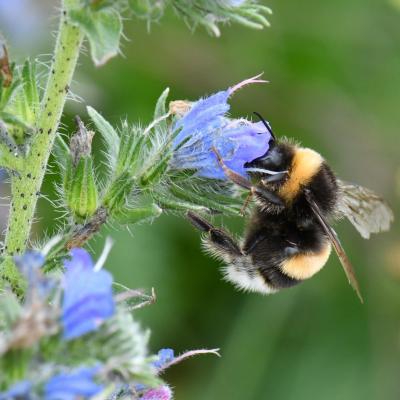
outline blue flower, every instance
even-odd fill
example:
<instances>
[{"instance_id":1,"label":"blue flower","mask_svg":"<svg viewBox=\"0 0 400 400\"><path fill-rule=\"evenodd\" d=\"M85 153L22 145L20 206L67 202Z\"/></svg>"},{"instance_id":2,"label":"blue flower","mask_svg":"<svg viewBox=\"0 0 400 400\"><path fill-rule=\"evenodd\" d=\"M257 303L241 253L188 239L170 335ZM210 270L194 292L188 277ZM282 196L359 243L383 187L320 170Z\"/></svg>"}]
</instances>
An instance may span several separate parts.
<instances>
[{"instance_id":1,"label":"blue flower","mask_svg":"<svg viewBox=\"0 0 400 400\"><path fill-rule=\"evenodd\" d=\"M167 348L159 350L158 355L158 359L153 362L152 364L155 368L160 369L164 367L168 364L175 358L174 354L174 350L169 348Z\"/></svg>"},{"instance_id":2,"label":"blue flower","mask_svg":"<svg viewBox=\"0 0 400 400\"><path fill-rule=\"evenodd\" d=\"M96 383L93 379L95 375L99 372L99 367L82 367L70 373L62 373L51 378L46 384L44 388L44 395L45 400L76 400L77 398L84 399L89 398L99 393L104 390L103 386Z\"/></svg>"},{"instance_id":3,"label":"blue flower","mask_svg":"<svg viewBox=\"0 0 400 400\"><path fill-rule=\"evenodd\" d=\"M12 386L8 391L0 393L0 400L12 400L16 399L21 400L28 400L31 398L30 394L32 386L31 382L25 380L17 383Z\"/></svg>"},{"instance_id":4,"label":"blue flower","mask_svg":"<svg viewBox=\"0 0 400 400\"><path fill-rule=\"evenodd\" d=\"M114 313L115 306L112 291L112 278L111 274L103 270L98 271L94 270L93 262L89 254L84 249L76 248L71 250L71 259L64 262L66 269L64 280L64 292L62 308L62 321L64 328L64 339L73 339L97 329L100 324L105 320L111 317Z\"/></svg>"},{"instance_id":5,"label":"blue flower","mask_svg":"<svg viewBox=\"0 0 400 400\"><path fill-rule=\"evenodd\" d=\"M256 77L245 80L230 88L195 102L187 113L175 123L174 130L177 134L173 142L174 152L171 165L172 169L196 169L198 176L214 179L227 179L217 160L212 148L215 147L228 167L243 176L247 176L245 167L246 163L264 155L269 149L270 134L261 122L253 123L245 119L230 119L226 115L230 108L228 101L231 95L237 90L250 83L264 82Z\"/></svg>"}]
</instances>

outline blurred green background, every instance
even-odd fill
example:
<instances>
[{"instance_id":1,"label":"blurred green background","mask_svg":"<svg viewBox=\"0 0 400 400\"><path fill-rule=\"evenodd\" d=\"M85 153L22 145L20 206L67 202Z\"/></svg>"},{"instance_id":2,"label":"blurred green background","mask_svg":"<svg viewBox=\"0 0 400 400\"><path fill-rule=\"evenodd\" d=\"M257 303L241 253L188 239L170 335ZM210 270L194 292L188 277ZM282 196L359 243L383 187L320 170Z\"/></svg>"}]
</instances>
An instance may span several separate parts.
<instances>
[{"instance_id":1,"label":"blurred green background","mask_svg":"<svg viewBox=\"0 0 400 400\"><path fill-rule=\"evenodd\" d=\"M366 241L345 221L337 226L339 234L358 275L365 301L362 306L348 284L336 257L332 256L324 270L305 284L269 297L240 293L221 279L217 263L201 252L199 235L182 217L164 215L151 226L134 227L131 232L108 229L91 246L98 255L107 234L116 240L107 265L117 281L133 288L155 288L158 300L154 305L138 311L135 316L152 329L151 348L172 347L176 352L196 348L221 348L222 359L206 356L188 361L169 370L165 377L175 390L176 399L364 399L399 399L400 394L400 227L397 221L392 230ZM121 57L96 70L87 56L82 56L72 89L85 100L68 103L65 124L77 113L86 118L85 105L89 103L115 124L126 117L131 121L149 122L157 97L166 86L171 87L171 99L194 99L227 87L262 71L269 84L250 87L238 93L231 102L233 115L250 115L254 110L262 113L272 124L278 135L292 137L322 153L341 178L370 187L386 197L398 216L400 188L400 1L340 0L332 2L306 0L301 2L269 0L266 4L273 9L272 28L256 32L235 25L223 28L221 39L211 38L200 28L193 34L171 14L148 33L144 21L127 21ZM20 2L36 10L42 33L32 45L9 33L16 44L11 53L20 59L28 54L50 53L53 38L49 33L56 23L56 5L34 0ZM40 202L38 232L55 230L56 223L49 202ZM242 219L223 218L218 220L240 236L244 223ZM49 175L45 191L52 193L54 176Z\"/></svg>"}]
</instances>

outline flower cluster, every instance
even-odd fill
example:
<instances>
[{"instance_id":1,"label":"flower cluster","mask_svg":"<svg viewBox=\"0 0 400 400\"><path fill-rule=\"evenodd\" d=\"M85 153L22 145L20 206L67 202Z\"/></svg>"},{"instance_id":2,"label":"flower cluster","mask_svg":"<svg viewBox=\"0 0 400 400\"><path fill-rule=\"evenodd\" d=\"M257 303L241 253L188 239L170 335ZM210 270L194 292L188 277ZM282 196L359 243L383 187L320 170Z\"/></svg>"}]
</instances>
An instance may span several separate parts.
<instances>
[{"instance_id":1,"label":"flower cluster","mask_svg":"<svg viewBox=\"0 0 400 400\"><path fill-rule=\"evenodd\" d=\"M166 368L190 356L193 351L176 357L171 349L163 349L155 357L147 353L148 335L134 320L123 300L135 295L139 292L112 293L113 282L111 274L101 268L106 256L101 257L95 265L88 252L81 248L73 248L70 253L70 257L64 260L65 275L43 274L46 258L45 253L30 251L15 259L20 271L27 277L28 285L24 304L20 304L12 294L7 292L0 295L0 317L13 315L12 319L2 318L2 330L0 336L0 388L4 389L0 394L0 400L25 399L65 400L86 399L99 395L117 399L127 395L134 399L170 400L173 392L158 377ZM199 350L193 353L198 354L217 351Z\"/></svg>"},{"instance_id":2,"label":"flower cluster","mask_svg":"<svg viewBox=\"0 0 400 400\"><path fill-rule=\"evenodd\" d=\"M228 89L199 100L193 103L183 117L177 120L173 129L178 132L174 140L175 151L172 161L172 168L179 169L195 169L198 175L206 178L217 179L226 179L223 170L218 164L216 155L213 151L213 147L218 151L227 166L242 176L246 176L245 164L263 156L269 150L270 133L261 122L254 123L245 119L231 119L226 116L230 108L228 100L237 90L251 83L264 82L257 76L246 80Z\"/></svg>"}]
</instances>

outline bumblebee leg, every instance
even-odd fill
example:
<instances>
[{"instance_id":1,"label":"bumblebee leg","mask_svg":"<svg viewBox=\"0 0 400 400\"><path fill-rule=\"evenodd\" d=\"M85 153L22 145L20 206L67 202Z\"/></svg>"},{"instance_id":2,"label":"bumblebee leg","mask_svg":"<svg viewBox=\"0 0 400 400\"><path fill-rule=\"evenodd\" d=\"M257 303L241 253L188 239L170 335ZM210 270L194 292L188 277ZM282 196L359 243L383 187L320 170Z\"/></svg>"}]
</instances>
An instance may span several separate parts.
<instances>
[{"instance_id":1,"label":"bumblebee leg","mask_svg":"<svg viewBox=\"0 0 400 400\"><path fill-rule=\"evenodd\" d=\"M258 292L266 294L275 292L278 289L268 283L262 273L254 263L251 256L247 255L240 247L230 235L222 230L216 228L201 217L191 212L187 212L187 216L191 223L198 229L209 234L204 243L207 250L217 257L224 261L226 265L223 270L225 280L232 282L236 287L247 291Z\"/></svg>"},{"instance_id":2,"label":"bumblebee leg","mask_svg":"<svg viewBox=\"0 0 400 400\"><path fill-rule=\"evenodd\" d=\"M234 239L232 239L230 235L224 231L215 227L207 221L198 215L192 212L188 212L186 215L189 220L193 226L202 231L208 233L209 237L208 238L211 249L216 251L218 253L223 253L227 256L234 257L239 257L243 255L243 254L239 246Z\"/></svg>"},{"instance_id":3,"label":"bumblebee leg","mask_svg":"<svg viewBox=\"0 0 400 400\"><path fill-rule=\"evenodd\" d=\"M250 190L251 194L256 194L262 197L268 201L274 204L279 206L283 206L284 204L283 200L277 195L271 191L267 190L266 188L262 188L254 185L248 180L228 167L224 162L221 156L215 147L211 147L216 156L219 164L228 178L237 185L249 190Z\"/></svg>"},{"instance_id":4,"label":"bumblebee leg","mask_svg":"<svg viewBox=\"0 0 400 400\"><path fill-rule=\"evenodd\" d=\"M240 214L244 216L245 216L245 213L248 206L253 196L253 194L251 191L246 198L246 199L240 211Z\"/></svg>"}]
</instances>

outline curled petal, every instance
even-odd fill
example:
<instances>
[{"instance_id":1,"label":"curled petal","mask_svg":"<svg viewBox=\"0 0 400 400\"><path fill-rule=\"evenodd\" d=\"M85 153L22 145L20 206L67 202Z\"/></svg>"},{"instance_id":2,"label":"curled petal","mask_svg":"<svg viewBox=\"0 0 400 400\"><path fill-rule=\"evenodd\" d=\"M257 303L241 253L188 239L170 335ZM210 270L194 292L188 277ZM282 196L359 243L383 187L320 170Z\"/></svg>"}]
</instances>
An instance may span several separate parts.
<instances>
[{"instance_id":1,"label":"curled petal","mask_svg":"<svg viewBox=\"0 0 400 400\"><path fill-rule=\"evenodd\" d=\"M157 360L153 362L153 366L158 369L162 368L166 365L173 361L174 357L174 350L169 348L164 348L166 349L161 349L158 353L158 358Z\"/></svg>"}]
</instances>

